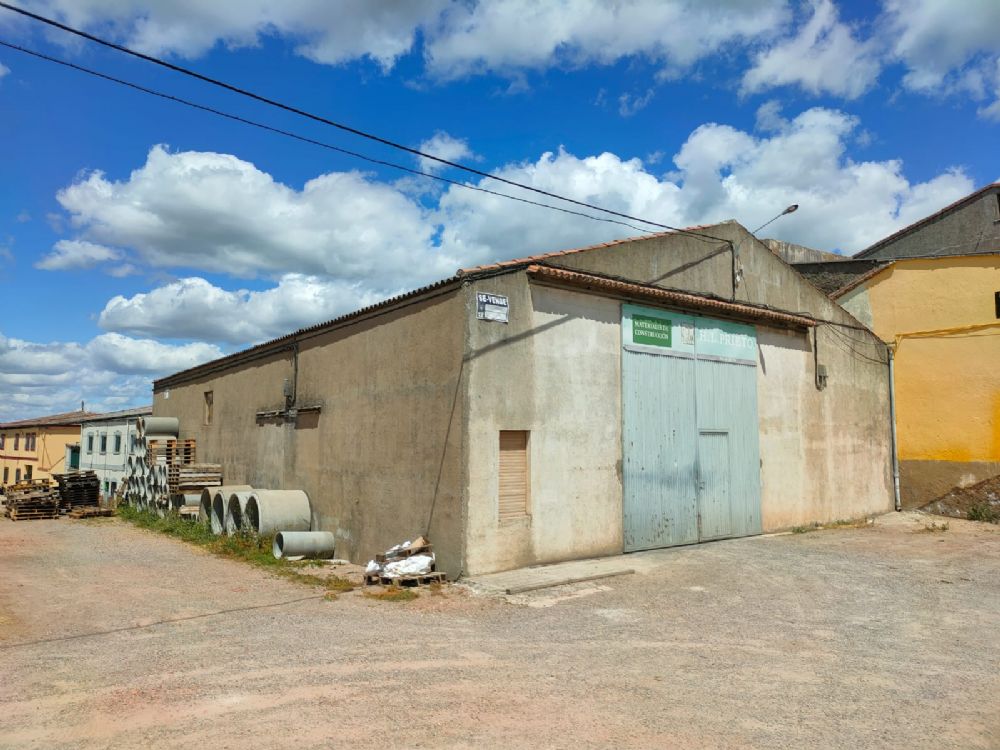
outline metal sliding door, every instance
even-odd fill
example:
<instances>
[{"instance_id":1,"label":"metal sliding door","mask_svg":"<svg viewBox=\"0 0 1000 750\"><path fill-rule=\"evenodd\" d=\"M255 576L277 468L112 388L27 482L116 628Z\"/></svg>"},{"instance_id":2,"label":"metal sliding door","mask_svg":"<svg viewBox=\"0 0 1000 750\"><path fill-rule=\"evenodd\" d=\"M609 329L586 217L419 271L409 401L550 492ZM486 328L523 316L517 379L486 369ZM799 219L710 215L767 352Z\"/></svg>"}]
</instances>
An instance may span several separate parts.
<instances>
[{"instance_id":1,"label":"metal sliding door","mask_svg":"<svg viewBox=\"0 0 1000 750\"><path fill-rule=\"evenodd\" d=\"M756 394L756 332L751 326L624 304L622 327L623 478L624 550L633 551L760 533L759 451Z\"/></svg>"}]
</instances>

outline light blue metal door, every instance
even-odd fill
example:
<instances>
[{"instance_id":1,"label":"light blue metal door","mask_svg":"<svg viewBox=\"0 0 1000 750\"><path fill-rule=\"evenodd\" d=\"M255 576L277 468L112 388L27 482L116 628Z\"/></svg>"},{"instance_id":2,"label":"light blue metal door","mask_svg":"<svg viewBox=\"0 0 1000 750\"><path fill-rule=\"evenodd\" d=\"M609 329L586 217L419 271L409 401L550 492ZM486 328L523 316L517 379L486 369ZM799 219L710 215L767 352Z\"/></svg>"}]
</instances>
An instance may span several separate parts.
<instances>
[{"instance_id":1,"label":"light blue metal door","mask_svg":"<svg viewBox=\"0 0 1000 750\"><path fill-rule=\"evenodd\" d=\"M634 551L760 533L759 438L756 401L756 331L750 326L632 305L623 305L623 358L622 362L624 551Z\"/></svg>"},{"instance_id":2,"label":"light blue metal door","mask_svg":"<svg viewBox=\"0 0 1000 750\"><path fill-rule=\"evenodd\" d=\"M697 542L698 538L696 477L696 446L690 437L696 426L695 411L694 360L639 352L625 352L622 374L625 393L623 423L624 550L633 551Z\"/></svg>"}]
</instances>

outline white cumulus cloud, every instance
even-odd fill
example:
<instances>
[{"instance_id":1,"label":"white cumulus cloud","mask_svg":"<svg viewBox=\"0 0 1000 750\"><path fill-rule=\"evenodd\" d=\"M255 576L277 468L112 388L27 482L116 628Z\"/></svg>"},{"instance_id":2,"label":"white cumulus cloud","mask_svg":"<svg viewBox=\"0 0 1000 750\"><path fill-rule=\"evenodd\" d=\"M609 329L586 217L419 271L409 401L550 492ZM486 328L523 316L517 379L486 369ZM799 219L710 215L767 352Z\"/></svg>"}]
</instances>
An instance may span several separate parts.
<instances>
[{"instance_id":1,"label":"white cumulus cloud","mask_svg":"<svg viewBox=\"0 0 1000 750\"><path fill-rule=\"evenodd\" d=\"M44 270L63 270L89 268L108 262L120 260L123 255L120 251L90 242L79 240L60 240L54 246L53 252L47 255L35 264L37 268Z\"/></svg>"},{"instance_id":2,"label":"white cumulus cloud","mask_svg":"<svg viewBox=\"0 0 1000 750\"><path fill-rule=\"evenodd\" d=\"M223 353L217 346L199 342L170 345L147 339L137 339L114 333L102 334L85 343L59 341L44 343L8 337L0 333L0 388L5 396L0 401L0 421L75 410L83 400L91 410L111 410L151 401L151 379L219 357Z\"/></svg>"},{"instance_id":3,"label":"white cumulus cloud","mask_svg":"<svg viewBox=\"0 0 1000 750\"><path fill-rule=\"evenodd\" d=\"M1000 3L995 0L957 0L950 2L935 0L885 0L885 35L892 40L891 57L905 66L904 86L913 91L931 95L955 94L971 96L975 100L987 102L979 109L982 116L1000 121Z\"/></svg>"},{"instance_id":4,"label":"white cumulus cloud","mask_svg":"<svg viewBox=\"0 0 1000 750\"><path fill-rule=\"evenodd\" d=\"M227 291L199 277L185 278L130 297L116 296L109 301L100 315L99 324L103 329L159 338L185 338L243 344L265 340L365 307L386 296L352 283L288 273L275 287L261 291L236 290Z\"/></svg>"},{"instance_id":5,"label":"white cumulus cloud","mask_svg":"<svg viewBox=\"0 0 1000 750\"><path fill-rule=\"evenodd\" d=\"M494 2L453 3L428 33L426 63L431 73L447 79L485 71L505 73L561 65L576 67L588 64L610 64L624 58L640 56L663 65L668 70L681 70L731 44L768 36L788 17L785 0L762 0L750 3L739 0L625 0L616 3L597 0L501 0Z\"/></svg>"},{"instance_id":6,"label":"white cumulus cloud","mask_svg":"<svg viewBox=\"0 0 1000 750\"><path fill-rule=\"evenodd\" d=\"M853 100L867 91L875 82L882 66L875 45L858 39L850 27L839 20L837 8L831 0L811 0L811 18L793 35L756 54L752 67L743 75L742 90L746 93L754 93L779 86L796 85L813 95L828 93Z\"/></svg>"},{"instance_id":7,"label":"white cumulus cloud","mask_svg":"<svg viewBox=\"0 0 1000 750\"><path fill-rule=\"evenodd\" d=\"M327 0L214 0L207 2L200 0L32 0L21 4L31 10L62 19L71 25L108 34L132 47L148 53L197 57L219 44L232 48L257 46L267 36L280 35L293 41L299 54L320 63L336 64L362 57L370 58L387 70L413 47L418 28L434 19L446 5L446 0L340 0L334 3Z\"/></svg>"},{"instance_id":8,"label":"white cumulus cloud","mask_svg":"<svg viewBox=\"0 0 1000 750\"><path fill-rule=\"evenodd\" d=\"M102 172L92 172L58 193L57 197L85 241L130 249L137 258L154 267L187 267L242 276L291 272L323 275L391 287L419 276L432 279L453 271L457 260L443 256L429 246L433 230L422 207L398 190L358 172L336 172L317 176L298 190L278 182L248 162L231 155L206 152L171 152L158 145L149 152L146 163L123 181L109 180Z\"/></svg>"},{"instance_id":9,"label":"white cumulus cloud","mask_svg":"<svg viewBox=\"0 0 1000 750\"><path fill-rule=\"evenodd\" d=\"M457 138L443 131L437 131L432 137L422 142L417 149L423 152L453 162L461 162L465 160L477 158L465 139ZM418 165L422 171L435 173L445 168L445 165L435 160L424 157L417 157Z\"/></svg>"}]
</instances>

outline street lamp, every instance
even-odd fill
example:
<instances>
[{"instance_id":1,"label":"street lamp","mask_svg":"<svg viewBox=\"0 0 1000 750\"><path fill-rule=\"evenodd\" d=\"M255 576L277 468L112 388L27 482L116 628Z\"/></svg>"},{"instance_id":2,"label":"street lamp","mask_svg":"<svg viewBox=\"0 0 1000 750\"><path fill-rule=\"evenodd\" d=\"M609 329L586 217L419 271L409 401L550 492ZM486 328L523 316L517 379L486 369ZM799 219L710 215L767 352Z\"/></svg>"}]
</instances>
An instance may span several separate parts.
<instances>
[{"instance_id":1,"label":"street lamp","mask_svg":"<svg viewBox=\"0 0 1000 750\"><path fill-rule=\"evenodd\" d=\"M799 207L798 203L787 206L783 211L766 222L753 231L752 234L755 235L762 229L770 224L782 216L795 212Z\"/></svg>"}]
</instances>

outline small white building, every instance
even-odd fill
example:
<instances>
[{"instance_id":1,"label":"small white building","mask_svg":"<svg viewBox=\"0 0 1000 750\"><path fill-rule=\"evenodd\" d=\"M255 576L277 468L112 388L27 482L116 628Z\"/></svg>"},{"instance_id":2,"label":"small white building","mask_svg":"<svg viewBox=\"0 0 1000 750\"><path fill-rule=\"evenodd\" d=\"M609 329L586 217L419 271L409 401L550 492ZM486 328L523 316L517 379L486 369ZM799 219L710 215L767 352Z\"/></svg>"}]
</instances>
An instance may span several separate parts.
<instances>
[{"instance_id":1,"label":"small white building","mask_svg":"<svg viewBox=\"0 0 1000 750\"><path fill-rule=\"evenodd\" d=\"M102 494L106 497L114 493L121 484L126 472L127 459L135 451L138 419L152 415L152 406L144 406L131 409L94 415L81 420L81 437L79 447L67 447L67 466L77 466L81 470L94 470L99 477ZM78 464L77 457L69 454L78 450Z\"/></svg>"}]
</instances>

